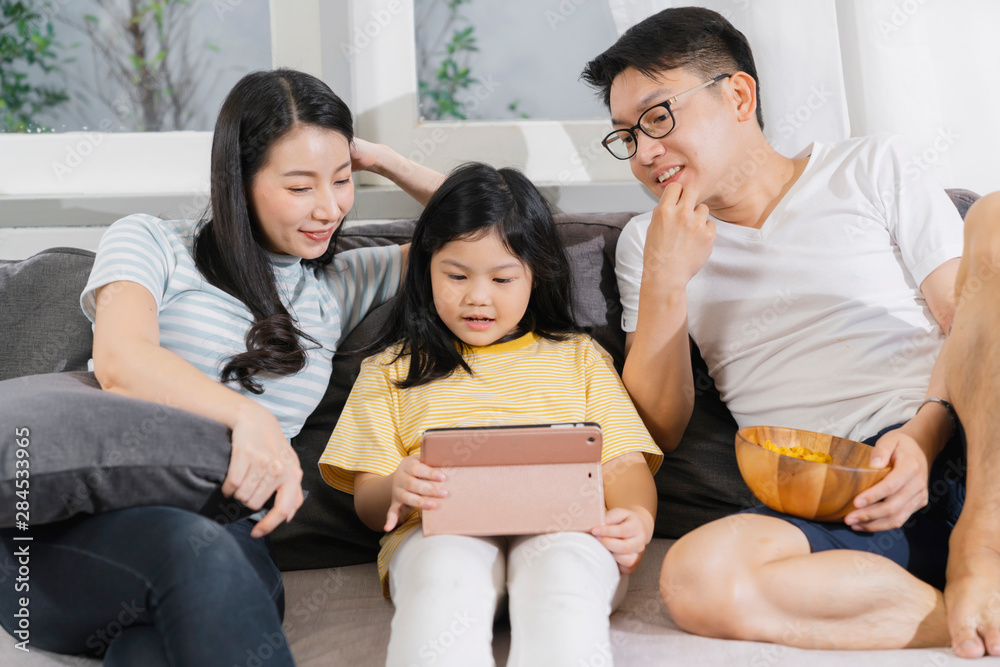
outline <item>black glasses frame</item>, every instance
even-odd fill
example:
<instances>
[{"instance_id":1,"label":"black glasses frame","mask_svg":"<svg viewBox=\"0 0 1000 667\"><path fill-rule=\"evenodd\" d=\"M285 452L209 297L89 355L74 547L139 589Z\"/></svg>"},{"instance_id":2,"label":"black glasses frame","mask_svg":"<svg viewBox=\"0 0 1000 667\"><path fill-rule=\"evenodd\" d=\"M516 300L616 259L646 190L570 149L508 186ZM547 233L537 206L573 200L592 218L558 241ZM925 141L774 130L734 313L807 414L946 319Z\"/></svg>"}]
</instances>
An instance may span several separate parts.
<instances>
[{"instance_id":1,"label":"black glasses frame","mask_svg":"<svg viewBox=\"0 0 1000 667\"><path fill-rule=\"evenodd\" d=\"M661 139L670 134L676 127L676 122L671 105L680 99L731 76L731 74L721 74L699 85L652 106L643 111L640 115L636 124L630 128L614 130L604 137L601 143L614 158L621 160L629 160L637 153L638 138L635 131L640 130L647 136L653 139ZM651 111L660 107L665 108L671 120L671 125L669 130L663 134L655 135L649 132L643 125L643 118ZM631 151L627 156L620 156L613 151L608 144L612 140L619 137L624 132L632 138Z\"/></svg>"}]
</instances>

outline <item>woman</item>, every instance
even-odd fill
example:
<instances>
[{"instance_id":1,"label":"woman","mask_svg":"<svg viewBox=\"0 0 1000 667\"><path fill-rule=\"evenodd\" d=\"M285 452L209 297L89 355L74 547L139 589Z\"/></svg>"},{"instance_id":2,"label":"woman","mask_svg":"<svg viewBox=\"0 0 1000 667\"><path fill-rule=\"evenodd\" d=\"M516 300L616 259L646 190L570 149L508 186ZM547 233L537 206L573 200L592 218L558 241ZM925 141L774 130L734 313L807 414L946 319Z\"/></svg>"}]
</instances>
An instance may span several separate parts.
<instances>
[{"instance_id":1,"label":"woman","mask_svg":"<svg viewBox=\"0 0 1000 667\"><path fill-rule=\"evenodd\" d=\"M252 73L238 82L223 104L215 129L212 152L211 217L206 221L166 221L139 215L120 219L105 232L81 303L94 324L93 369L103 389L136 398L166 403L220 421L232 430L232 455L222 490L256 512L274 494L274 505L261 520L245 519L220 528L208 518L172 507L138 507L39 527L34 534L32 577L46 593L32 596L32 644L43 649L103 657L107 665L232 665L266 657L269 665L294 664L281 628L284 590L267 534L283 521L291 520L303 500L299 461L289 443L325 392L336 342L371 308L396 293L407 247L356 250L333 257L336 233L353 203L352 165L391 177L406 172L408 192L424 204L443 177L410 162L385 147L354 140L351 111L322 81L300 72L279 70ZM5 624L13 616L2 608Z\"/></svg>"}]
</instances>

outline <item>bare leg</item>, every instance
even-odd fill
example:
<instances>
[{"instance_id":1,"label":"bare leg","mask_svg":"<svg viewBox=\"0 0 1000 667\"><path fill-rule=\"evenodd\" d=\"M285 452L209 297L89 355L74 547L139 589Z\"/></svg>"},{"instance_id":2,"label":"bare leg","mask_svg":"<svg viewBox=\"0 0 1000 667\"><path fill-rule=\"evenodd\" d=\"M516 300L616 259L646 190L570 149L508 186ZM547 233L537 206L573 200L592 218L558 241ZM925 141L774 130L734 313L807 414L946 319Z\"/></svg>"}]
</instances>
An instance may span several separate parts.
<instances>
[{"instance_id":1,"label":"bare leg","mask_svg":"<svg viewBox=\"0 0 1000 667\"><path fill-rule=\"evenodd\" d=\"M954 650L960 657L975 658L985 654L1000 655L1000 525L996 516L1000 507L1000 448L996 440L1000 431L1000 193L994 193L975 203L966 216L965 249L956 282L957 309L946 352L948 393L966 429L968 453L967 496L963 512L952 534L945 595Z\"/></svg>"},{"instance_id":2,"label":"bare leg","mask_svg":"<svg viewBox=\"0 0 1000 667\"><path fill-rule=\"evenodd\" d=\"M804 648L861 649L944 646L949 643L943 594L882 556L862 552L841 550L812 553L803 531L780 519L743 513L712 522L681 538L668 552L661 575L661 593L675 622L683 629L703 636L771 642Z\"/></svg>"}]
</instances>

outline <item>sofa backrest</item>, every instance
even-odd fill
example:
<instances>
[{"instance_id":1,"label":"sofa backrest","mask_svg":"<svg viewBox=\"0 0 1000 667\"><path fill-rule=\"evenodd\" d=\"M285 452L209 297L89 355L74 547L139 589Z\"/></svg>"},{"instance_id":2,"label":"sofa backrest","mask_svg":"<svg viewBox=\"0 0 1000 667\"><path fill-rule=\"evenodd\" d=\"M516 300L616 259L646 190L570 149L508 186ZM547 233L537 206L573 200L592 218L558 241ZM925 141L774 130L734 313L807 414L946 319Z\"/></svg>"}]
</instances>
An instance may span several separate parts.
<instances>
[{"instance_id":1,"label":"sofa backrest","mask_svg":"<svg viewBox=\"0 0 1000 667\"><path fill-rule=\"evenodd\" d=\"M86 250L59 247L47 249L23 261L0 261L0 381L11 378L44 373L86 370L92 347L92 327L80 309L79 298L88 278L95 257L94 253Z\"/></svg>"},{"instance_id":2,"label":"sofa backrest","mask_svg":"<svg viewBox=\"0 0 1000 667\"><path fill-rule=\"evenodd\" d=\"M92 328L79 307L79 296L87 280L95 254L74 248L52 248L20 262L0 261L0 380L41 373L85 370L92 348ZM388 312L387 304L373 311L343 340L334 359L334 370L326 395L293 442L304 471L303 487L310 493L291 524L281 526L273 535L282 569L305 569L371 561L377 552L379 535L365 527L354 513L352 497L328 487L319 476L317 462L355 380L363 355L357 352L371 342ZM656 535L674 538L701 524L756 503L740 477L732 451L736 424L722 402L696 350L692 354L696 395L694 415L678 448L666 456L656 480L659 499ZM558 215L555 220L573 266L575 295L574 313L590 332L613 356L620 371L623 360L624 335L620 328L621 312L614 272L614 254L618 237L630 213L598 215ZM359 225L342 230L341 249L408 242L414 221ZM967 190L948 191L962 216L977 196Z\"/></svg>"}]
</instances>

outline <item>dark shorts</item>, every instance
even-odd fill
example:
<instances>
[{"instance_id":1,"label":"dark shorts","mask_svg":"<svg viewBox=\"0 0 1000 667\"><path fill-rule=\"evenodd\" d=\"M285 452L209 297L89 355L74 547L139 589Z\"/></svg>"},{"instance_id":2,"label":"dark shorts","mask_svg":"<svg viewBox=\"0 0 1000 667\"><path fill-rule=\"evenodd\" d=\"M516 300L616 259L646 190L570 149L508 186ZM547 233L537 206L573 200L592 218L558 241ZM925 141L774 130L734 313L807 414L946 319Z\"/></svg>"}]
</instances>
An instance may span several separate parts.
<instances>
[{"instance_id":1,"label":"dark shorts","mask_svg":"<svg viewBox=\"0 0 1000 667\"><path fill-rule=\"evenodd\" d=\"M796 526L806 534L812 552L843 549L879 554L902 566L915 576L939 589L944 587L950 534L964 506L966 470L965 435L961 425L934 462L929 475L929 504L914 514L901 528L873 533L855 531L842 522L834 523L815 522L781 513L762 505L743 511L782 519ZM890 426L864 442L871 446L885 433L902 425Z\"/></svg>"}]
</instances>

